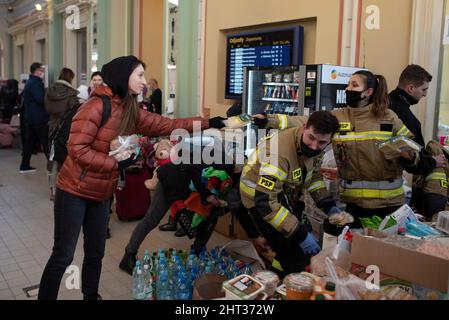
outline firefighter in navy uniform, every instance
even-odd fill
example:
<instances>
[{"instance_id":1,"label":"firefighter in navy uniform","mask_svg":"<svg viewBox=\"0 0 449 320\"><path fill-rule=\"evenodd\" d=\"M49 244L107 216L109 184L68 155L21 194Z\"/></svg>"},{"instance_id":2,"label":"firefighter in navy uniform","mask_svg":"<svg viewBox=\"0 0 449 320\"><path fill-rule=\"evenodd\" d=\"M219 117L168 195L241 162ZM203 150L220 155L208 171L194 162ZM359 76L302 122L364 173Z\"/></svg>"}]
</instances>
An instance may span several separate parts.
<instances>
[{"instance_id":1,"label":"firefighter in navy uniform","mask_svg":"<svg viewBox=\"0 0 449 320\"><path fill-rule=\"evenodd\" d=\"M243 170L240 182L240 192L243 205L247 208L258 229L276 254L272 267L281 274L303 271L310 263L310 257L320 251L320 247L312 234L303 215L304 204L299 201L302 190L307 189L319 207L329 214L341 213L328 192L320 172L323 150L330 144L332 137L339 127L337 119L327 111L313 113L307 123L297 128L292 128L269 136L259 143L257 150L252 154Z\"/></svg>"},{"instance_id":2,"label":"firefighter in navy uniform","mask_svg":"<svg viewBox=\"0 0 449 320\"><path fill-rule=\"evenodd\" d=\"M388 109L389 101L386 81L383 76L374 74L368 71L357 71L351 78L346 93L348 107L333 110L332 114L336 116L340 125L339 131L333 138L332 144L337 164L340 181L340 199L347 204L346 211L355 217L371 217L375 215L383 217L394 212L404 204L404 195L402 174L404 169L411 170L415 169L420 159L417 152L404 152L399 159L387 160L376 144L381 141L385 141L397 136L414 137L394 112ZM304 121L304 117L270 116L265 119L259 115L255 122L259 125L266 125L273 128L284 128L298 126ZM357 219L349 227L356 228L361 227L361 222Z\"/></svg>"}]
</instances>

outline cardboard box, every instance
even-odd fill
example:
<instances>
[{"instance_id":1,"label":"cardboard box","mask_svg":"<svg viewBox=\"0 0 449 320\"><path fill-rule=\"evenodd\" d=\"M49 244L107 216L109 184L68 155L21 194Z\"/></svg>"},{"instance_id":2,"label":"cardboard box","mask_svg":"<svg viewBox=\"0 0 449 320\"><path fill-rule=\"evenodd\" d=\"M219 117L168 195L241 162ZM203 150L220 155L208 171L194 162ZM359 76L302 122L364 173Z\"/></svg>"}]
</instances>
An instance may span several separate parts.
<instances>
[{"instance_id":1,"label":"cardboard box","mask_svg":"<svg viewBox=\"0 0 449 320\"><path fill-rule=\"evenodd\" d=\"M379 278L380 284L381 289L386 289L389 287L398 287L411 295L415 296L418 300L449 300L449 294L441 292L437 290L431 289L426 288L417 284L407 281L382 273L381 273ZM366 267L355 264L352 264L351 273L357 276L362 279L366 280L371 274L366 274Z\"/></svg>"},{"instance_id":2,"label":"cardboard box","mask_svg":"<svg viewBox=\"0 0 449 320\"><path fill-rule=\"evenodd\" d=\"M224 298L225 294L222 288L223 282L227 281L226 277L215 274L207 274L196 280L193 292L193 300L210 300Z\"/></svg>"},{"instance_id":3,"label":"cardboard box","mask_svg":"<svg viewBox=\"0 0 449 320\"><path fill-rule=\"evenodd\" d=\"M439 291L445 293L449 293L449 260L429 255L409 249L400 247L384 242L378 238L371 236L363 236L359 234L354 234L351 253L353 263L363 266L367 266L374 265L379 267L381 273L387 275L404 280L422 287ZM378 233L376 236L381 237Z\"/></svg>"},{"instance_id":4,"label":"cardboard box","mask_svg":"<svg viewBox=\"0 0 449 320\"><path fill-rule=\"evenodd\" d=\"M243 228L238 221L231 213L228 213L223 216L219 217L215 229L215 231L223 235L228 237L233 238L244 240L248 240L246 233Z\"/></svg>"}]
</instances>

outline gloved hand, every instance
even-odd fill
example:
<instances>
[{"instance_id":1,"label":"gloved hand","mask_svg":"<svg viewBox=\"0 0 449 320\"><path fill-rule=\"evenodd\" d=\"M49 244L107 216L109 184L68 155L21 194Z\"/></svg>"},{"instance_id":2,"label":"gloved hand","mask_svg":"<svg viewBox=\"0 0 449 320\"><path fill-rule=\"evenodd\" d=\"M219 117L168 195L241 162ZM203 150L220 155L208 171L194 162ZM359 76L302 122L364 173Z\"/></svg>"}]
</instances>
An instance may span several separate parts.
<instances>
[{"instance_id":1,"label":"gloved hand","mask_svg":"<svg viewBox=\"0 0 449 320\"><path fill-rule=\"evenodd\" d=\"M264 128L267 126L268 122L268 120L265 114L260 114L252 116L253 124L259 127L260 128Z\"/></svg>"},{"instance_id":2,"label":"gloved hand","mask_svg":"<svg viewBox=\"0 0 449 320\"><path fill-rule=\"evenodd\" d=\"M138 158L134 152L128 159L118 162L118 171L120 171L124 170L130 166L134 164L138 161Z\"/></svg>"},{"instance_id":3,"label":"gloved hand","mask_svg":"<svg viewBox=\"0 0 449 320\"><path fill-rule=\"evenodd\" d=\"M208 120L209 122L209 128L213 128L220 129L224 128L226 126L223 121L227 119L225 118L219 117L215 117Z\"/></svg>"},{"instance_id":4,"label":"gloved hand","mask_svg":"<svg viewBox=\"0 0 449 320\"><path fill-rule=\"evenodd\" d=\"M301 248L304 254L309 255L313 255L311 256L318 254L321 250L321 249L317 241L313 235L309 232L307 235L306 239L302 242L298 244Z\"/></svg>"},{"instance_id":5,"label":"gloved hand","mask_svg":"<svg viewBox=\"0 0 449 320\"><path fill-rule=\"evenodd\" d=\"M328 213L329 221L330 224L340 226L344 226L348 224L350 224L354 222L354 217L350 214L344 211L335 206L330 209Z\"/></svg>"},{"instance_id":6,"label":"gloved hand","mask_svg":"<svg viewBox=\"0 0 449 320\"><path fill-rule=\"evenodd\" d=\"M333 206L328 212L327 214L330 218L333 214L334 215L341 213L342 211L339 207L335 206Z\"/></svg>"}]
</instances>

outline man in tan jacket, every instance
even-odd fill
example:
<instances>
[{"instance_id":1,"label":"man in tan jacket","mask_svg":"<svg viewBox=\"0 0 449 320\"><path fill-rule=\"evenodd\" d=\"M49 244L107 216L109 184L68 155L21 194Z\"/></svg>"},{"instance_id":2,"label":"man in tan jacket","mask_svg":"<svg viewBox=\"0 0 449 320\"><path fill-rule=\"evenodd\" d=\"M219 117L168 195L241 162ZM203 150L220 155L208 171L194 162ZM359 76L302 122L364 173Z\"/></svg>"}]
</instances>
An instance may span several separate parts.
<instances>
[{"instance_id":1,"label":"man in tan jacket","mask_svg":"<svg viewBox=\"0 0 449 320\"><path fill-rule=\"evenodd\" d=\"M303 190L307 190L321 209L328 214L341 213L327 190L320 171L323 151L331 142L333 136L339 129L339 122L331 113L324 111L315 113L302 126L286 130L267 137L259 144L257 149L250 157L242 173L240 187L242 202L249 211L257 227L267 241L269 246L277 253L273 267L279 271L287 273L302 271L309 264L310 256L319 252L320 248L317 242L311 234L303 217L304 204L299 199Z\"/></svg>"}]
</instances>

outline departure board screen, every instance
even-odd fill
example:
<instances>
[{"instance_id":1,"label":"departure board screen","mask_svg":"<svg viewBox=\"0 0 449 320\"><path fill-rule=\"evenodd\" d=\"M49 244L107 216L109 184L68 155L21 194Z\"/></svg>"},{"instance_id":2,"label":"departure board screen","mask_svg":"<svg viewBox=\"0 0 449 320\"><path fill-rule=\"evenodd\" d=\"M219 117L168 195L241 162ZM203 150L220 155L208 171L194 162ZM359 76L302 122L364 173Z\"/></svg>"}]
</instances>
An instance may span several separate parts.
<instances>
[{"instance_id":1,"label":"departure board screen","mask_svg":"<svg viewBox=\"0 0 449 320\"><path fill-rule=\"evenodd\" d=\"M227 59L226 82L226 90L225 94L226 98L238 98L242 94L244 86L244 67L276 67L302 64L302 50L303 28L298 26L286 29L257 32L229 35L227 38Z\"/></svg>"}]
</instances>

